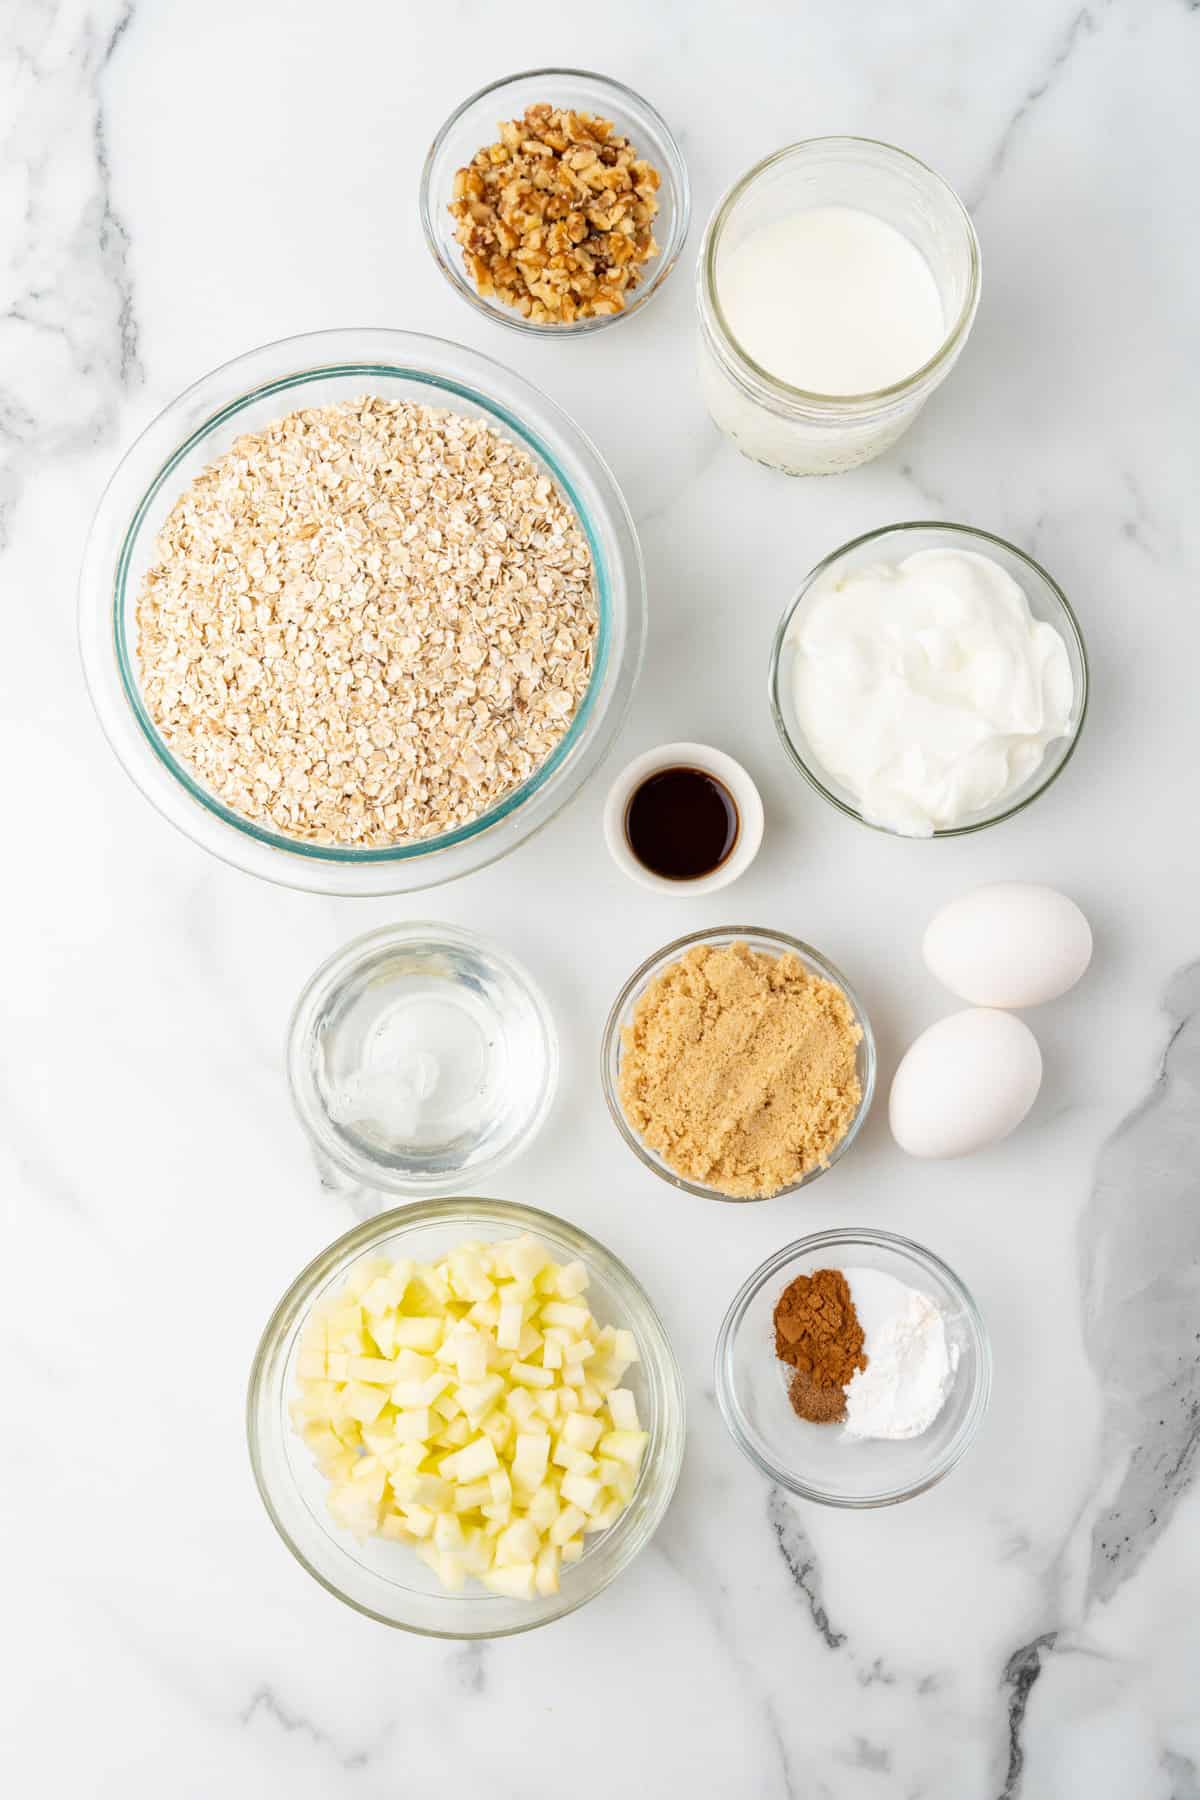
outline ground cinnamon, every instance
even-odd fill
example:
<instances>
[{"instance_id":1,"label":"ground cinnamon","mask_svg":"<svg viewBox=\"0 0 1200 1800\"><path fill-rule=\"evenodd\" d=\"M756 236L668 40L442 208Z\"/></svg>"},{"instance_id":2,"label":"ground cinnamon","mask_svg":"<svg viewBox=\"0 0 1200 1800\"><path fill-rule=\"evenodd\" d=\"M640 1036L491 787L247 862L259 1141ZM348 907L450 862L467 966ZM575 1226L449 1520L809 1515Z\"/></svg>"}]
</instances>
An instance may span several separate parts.
<instances>
[{"instance_id":1,"label":"ground cinnamon","mask_svg":"<svg viewBox=\"0 0 1200 1800\"><path fill-rule=\"evenodd\" d=\"M774 1311L776 1356L794 1370L789 1390L792 1405L800 1417L816 1422L835 1422L845 1417L845 1388L856 1372L867 1367L863 1333L845 1276L839 1270L821 1269L808 1276L799 1276L781 1293Z\"/></svg>"}]
</instances>

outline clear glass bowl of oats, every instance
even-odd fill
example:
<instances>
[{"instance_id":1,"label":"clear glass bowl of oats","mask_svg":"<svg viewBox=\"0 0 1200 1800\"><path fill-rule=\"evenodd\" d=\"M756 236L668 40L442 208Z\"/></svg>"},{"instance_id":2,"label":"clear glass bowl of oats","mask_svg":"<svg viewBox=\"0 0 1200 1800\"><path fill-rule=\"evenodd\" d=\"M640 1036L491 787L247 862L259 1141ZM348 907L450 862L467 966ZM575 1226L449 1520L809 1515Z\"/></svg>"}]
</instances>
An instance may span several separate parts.
<instances>
[{"instance_id":1,"label":"clear glass bowl of oats","mask_svg":"<svg viewBox=\"0 0 1200 1800\"><path fill-rule=\"evenodd\" d=\"M259 348L208 374L170 405L135 442L109 481L91 529L80 577L80 642L88 686L107 737L130 777L161 814L204 848L242 870L296 888L348 896L391 894L441 884L501 858L553 817L597 767L611 745L631 698L645 640L645 582L634 524L613 475L593 445L560 408L516 374L461 345L389 329L316 333Z\"/></svg>"},{"instance_id":2,"label":"clear glass bowl of oats","mask_svg":"<svg viewBox=\"0 0 1200 1800\"><path fill-rule=\"evenodd\" d=\"M458 293L485 316L517 330L546 336L592 332L635 314L657 293L679 260L689 227L690 197L686 166L674 136L654 106L621 83L591 71L551 68L521 72L492 83L462 102L437 132L420 178L420 211L426 239L437 265ZM534 152L523 155L521 131L531 110L542 161L558 176L561 162L569 167L547 189L530 181L503 194L512 173L520 183ZM580 117L612 127L600 149L606 159L590 191L587 174L590 129ZM531 221L529 201L548 193L550 204L545 224ZM479 157L478 194L465 192L464 177ZM562 237L560 269L548 267L559 249L545 237L557 227ZM576 258L575 242L587 253Z\"/></svg>"}]
</instances>

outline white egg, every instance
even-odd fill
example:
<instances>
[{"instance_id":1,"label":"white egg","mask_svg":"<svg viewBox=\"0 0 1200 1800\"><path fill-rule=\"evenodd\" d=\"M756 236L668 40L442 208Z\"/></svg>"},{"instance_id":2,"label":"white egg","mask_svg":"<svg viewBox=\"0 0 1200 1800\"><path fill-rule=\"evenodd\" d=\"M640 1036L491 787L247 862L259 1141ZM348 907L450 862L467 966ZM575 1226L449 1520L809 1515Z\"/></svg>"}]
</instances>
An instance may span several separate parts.
<instances>
[{"instance_id":1,"label":"white egg","mask_svg":"<svg viewBox=\"0 0 1200 1800\"><path fill-rule=\"evenodd\" d=\"M931 920L923 940L923 957L931 973L956 995L978 1007L1019 1008L1038 1005L1065 994L1088 968L1092 952L1092 935L1087 919L1074 901L1051 887L1010 881L982 886L947 903Z\"/></svg>"},{"instance_id":2,"label":"white egg","mask_svg":"<svg viewBox=\"0 0 1200 1800\"><path fill-rule=\"evenodd\" d=\"M938 1021L912 1042L895 1073L890 1093L889 1118L894 1140L913 1157L938 1158L966 1155L1004 1137L1024 1119L1039 1092L1043 1063L1037 1041L1027 1025L1009 1013L988 1009L968 1009Z\"/></svg>"}]
</instances>

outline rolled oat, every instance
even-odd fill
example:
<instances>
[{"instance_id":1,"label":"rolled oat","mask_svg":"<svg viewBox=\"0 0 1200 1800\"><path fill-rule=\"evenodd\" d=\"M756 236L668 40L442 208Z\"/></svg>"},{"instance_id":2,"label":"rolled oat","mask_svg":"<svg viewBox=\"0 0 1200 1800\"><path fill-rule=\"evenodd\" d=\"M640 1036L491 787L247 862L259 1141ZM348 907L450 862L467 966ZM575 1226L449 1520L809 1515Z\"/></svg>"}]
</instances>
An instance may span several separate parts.
<instances>
[{"instance_id":1,"label":"rolled oat","mask_svg":"<svg viewBox=\"0 0 1200 1800\"><path fill-rule=\"evenodd\" d=\"M561 741L590 681L597 621L589 547L574 512L527 452L480 420L453 411L371 397L293 412L238 440L179 497L160 532L137 602L138 656L144 705L169 747L207 789L232 810L287 837L342 846L385 847L431 836L475 820L535 772Z\"/></svg>"}]
</instances>

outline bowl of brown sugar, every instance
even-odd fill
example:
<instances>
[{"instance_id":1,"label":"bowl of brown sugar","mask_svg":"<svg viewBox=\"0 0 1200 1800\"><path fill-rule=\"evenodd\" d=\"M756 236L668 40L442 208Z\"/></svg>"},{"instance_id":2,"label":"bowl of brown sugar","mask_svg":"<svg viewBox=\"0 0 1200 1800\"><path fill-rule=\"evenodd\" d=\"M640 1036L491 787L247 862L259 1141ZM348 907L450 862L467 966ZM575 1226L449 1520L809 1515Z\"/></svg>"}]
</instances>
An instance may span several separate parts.
<instances>
[{"instance_id":1,"label":"bowl of brown sugar","mask_svg":"<svg viewBox=\"0 0 1200 1800\"><path fill-rule=\"evenodd\" d=\"M643 1163L670 1184L698 1196L738 1202L771 1198L805 1187L833 1166L854 1142L869 1111L876 1079L876 1047L865 1009L846 977L814 948L782 932L735 926L699 931L670 943L640 966L621 989L604 1028L602 1078L609 1111L626 1142Z\"/></svg>"}]
</instances>

